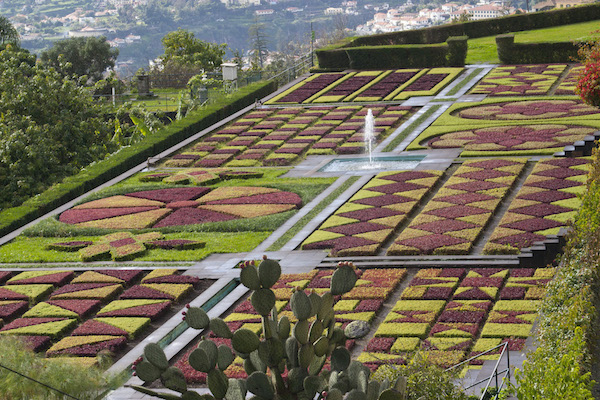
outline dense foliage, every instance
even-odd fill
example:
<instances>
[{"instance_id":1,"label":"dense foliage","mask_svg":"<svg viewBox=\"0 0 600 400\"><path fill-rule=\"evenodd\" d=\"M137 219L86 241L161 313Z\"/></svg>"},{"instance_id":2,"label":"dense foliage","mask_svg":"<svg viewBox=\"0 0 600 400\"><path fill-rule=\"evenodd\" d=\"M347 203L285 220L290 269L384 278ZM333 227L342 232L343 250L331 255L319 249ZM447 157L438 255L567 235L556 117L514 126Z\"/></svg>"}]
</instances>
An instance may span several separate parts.
<instances>
[{"instance_id":1,"label":"dense foliage","mask_svg":"<svg viewBox=\"0 0 600 400\"><path fill-rule=\"evenodd\" d=\"M588 372L593 372L594 354L597 350L598 298L600 254L600 214L597 209L600 196L600 152L596 151L593 155L587 190L583 197L580 211L574 222L574 229L565 254L562 258L562 266L553 282L548 286L548 295L542 304L540 311L541 316L538 333L539 347L527 357L523 370L518 376L517 398L522 399L544 399L551 398L592 399L591 390L594 384Z\"/></svg>"},{"instance_id":2,"label":"dense foliage","mask_svg":"<svg viewBox=\"0 0 600 400\"><path fill-rule=\"evenodd\" d=\"M596 41L591 41L582 46L579 51L579 56L584 66L584 70L580 76L575 90L586 103L596 107L600 106L600 40L594 40Z\"/></svg>"},{"instance_id":3,"label":"dense foliage","mask_svg":"<svg viewBox=\"0 0 600 400\"><path fill-rule=\"evenodd\" d=\"M104 376L103 371L98 368L81 365L76 361L70 362L57 362L53 360L41 358L32 351L26 348L21 340L16 337L0 337L0 350L2 354L2 364L7 367L26 374L35 379L72 396L82 399L95 399L99 395L107 390L107 387L117 383ZM26 399L61 399L65 398L62 394L27 379L5 369L0 369L0 398L17 400Z\"/></svg>"},{"instance_id":4,"label":"dense foliage","mask_svg":"<svg viewBox=\"0 0 600 400\"><path fill-rule=\"evenodd\" d=\"M28 197L38 193L55 182L113 151L118 146L110 141L115 131L115 121L107 118L101 106L94 102L88 91L80 87L73 81L63 77L53 69L36 63L35 56L20 48L9 44L0 53L0 208L18 204Z\"/></svg>"},{"instance_id":5,"label":"dense foliage","mask_svg":"<svg viewBox=\"0 0 600 400\"><path fill-rule=\"evenodd\" d=\"M224 57L226 45L207 42L196 38L192 32L183 29L179 29L165 35L162 40L162 43L165 51L163 56L161 57L164 64L173 63L180 65L188 65L197 67L205 71L212 71L220 67Z\"/></svg>"},{"instance_id":6,"label":"dense foliage","mask_svg":"<svg viewBox=\"0 0 600 400\"><path fill-rule=\"evenodd\" d=\"M111 48L105 37L75 37L55 42L51 48L41 54L41 59L43 63L53 67L65 77L77 77L86 76L94 82L102 79L103 73L108 69L114 67L117 57L119 53L118 49Z\"/></svg>"}]
</instances>

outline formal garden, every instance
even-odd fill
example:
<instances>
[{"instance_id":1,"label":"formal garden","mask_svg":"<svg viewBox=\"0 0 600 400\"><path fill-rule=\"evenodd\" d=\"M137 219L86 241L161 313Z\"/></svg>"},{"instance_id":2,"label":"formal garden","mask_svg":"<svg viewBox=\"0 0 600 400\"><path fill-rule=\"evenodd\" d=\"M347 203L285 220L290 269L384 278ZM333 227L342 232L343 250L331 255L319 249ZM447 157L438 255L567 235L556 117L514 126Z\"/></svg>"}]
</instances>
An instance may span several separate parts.
<instances>
[{"instance_id":1,"label":"formal garden","mask_svg":"<svg viewBox=\"0 0 600 400\"><path fill-rule=\"evenodd\" d=\"M13 346L15 337L38 355L37 362L101 369L114 387L101 393L111 399L152 397L194 399L244 399L247 392L266 400L282 397L364 400L389 399L480 398L485 384L466 390L471 383L489 378L494 365L510 356L511 370L500 395L521 399L554 398L593 399L590 373L598 358L591 343L595 337L598 240L598 153L592 149L600 134L599 110L578 84L591 63L556 62L509 65L491 64L422 68L316 71L278 90L257 85L238 97L234 107L175 122L147 148L143 141L116 155L123 162L100 162L65 184L37 197L37 211L27 202L0 225L4 235L0 246L0 339ZM370 147L375 161L365 170L324 171L323 167L333 160L361 161ZM376 164L387 157L405 158L415 162L403 170ZM552 392L561 379L572 384L562 392Z\"/></svg>"}]
</instances>

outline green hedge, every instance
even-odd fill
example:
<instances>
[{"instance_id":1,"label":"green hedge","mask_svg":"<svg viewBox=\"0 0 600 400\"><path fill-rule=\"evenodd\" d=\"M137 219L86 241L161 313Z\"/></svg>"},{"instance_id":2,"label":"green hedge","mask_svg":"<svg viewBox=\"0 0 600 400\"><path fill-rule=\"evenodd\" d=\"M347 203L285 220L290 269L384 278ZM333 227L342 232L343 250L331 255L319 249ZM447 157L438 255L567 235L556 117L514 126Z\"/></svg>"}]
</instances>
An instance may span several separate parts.
<instances>
[{"instance_id":1,"label":"green hedge","mask_svg":"<svg viewBox=\"0 0 600 400\"><path fill-rule=\"evenodd\" d=\"M388 45L413 44L442 43L452 36L467 36L471 38L476 38L513 32L551 27L595 20L600 18L600 4L595 3L590 5L532 13L512 15L499 18L473 21L463 23L443 25L408 31L394 32L354 38L340 43L337 47L377 46Z\"/></svg>"},{"instance_id":2,"label":"green hedge","mask_svg":"<svg viewBox=\"0 0 600 400\"><path fill-rule=\"evenodd\" d=\"M231 115L276 90L277 86L274 81L256 83L240 89L229 98L225 98L165 127L137 144L123 148L106 159L88 166L76 175L66 178L60 183L54 185L44 192L28 200L20 206L0 211L0 237L28 223L63 204L81 195L103 183L144 162L149 158L192 136L198 132Z\"/></svg>"},{"instance_id":3,"label":"green hedge","mask_svg":"<svg viewBox=\"0 0 600 400\"><path fill-rule=\"evenodd\" d=\"M577 43L569 42L554 42L532 43L514 43L514 35L508 34L506 35L500 35L496 37L497 50L500 61L505 64L522 64L545 63L558 63L571 62L577 56L577 52L579 47Z\"/></svg>"},{"instance_id":4,"label":"green hedge","mask_svg":"<svg viewBox=\"0 0 600 400\"><path fill-rule=\"evenodd\" d=\"M321 49L316 51L320 70L369 69L421 68L427 67L460 66L464 65L467 53L467 36L448 38L447 43L428 45L397 45L365 46L335 49Z\"/></svg>"}]
</instances>

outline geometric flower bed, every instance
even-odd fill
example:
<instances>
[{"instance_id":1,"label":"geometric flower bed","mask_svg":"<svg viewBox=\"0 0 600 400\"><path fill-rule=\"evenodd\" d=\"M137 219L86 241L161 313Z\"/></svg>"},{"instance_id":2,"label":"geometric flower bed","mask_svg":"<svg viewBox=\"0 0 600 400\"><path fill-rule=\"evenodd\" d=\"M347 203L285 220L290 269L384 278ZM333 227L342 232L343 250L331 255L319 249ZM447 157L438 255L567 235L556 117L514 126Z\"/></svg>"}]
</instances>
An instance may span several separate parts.
<instances>
[{"instance_id":1,"label":"geometric flower bed","mask_svg":"<svg viewBox=\"0 0 600 400\"><path fill-rule=\"evenodd\" d=\"M187 240L162 240L164 235L159 232L151 232L138 235L134 235L129 232L118 232L100 237L95 243L89 241L89 246L81 245L79 252L82 261L93 261L107 259L111 259L115 261L121 261L133 259L144 254L147 248L180 249L192 249L204 247L205 243L203 242ZM71 245L75 242L62 242L51 244L47 247L52 250L62 250L71 251Z\"/></svg>"},{"instance_id":2,"label":"geometric flower bed","mask_svg":"<svg viewBox=\"0 0 600 400\"><path fill-rule=\"evenodd\" d=\"M517 158L513 159L498 159L470 160L463 163L429 202L418 216L401 233L388 250L387 255L432 254L468 254L498 205L524 167L526 160Z\"/></svg>"},{"instance_id":3,"label":"geometric flower bed","mask_svg":"<svg viewBox=\"0 0 600 400\"><path fill-rule=\"evenodd\" d=\"M302 249L331 249L331 256L370 255L375 255L379 250L384 242L392 235L394 231L405 219L408 213L418 204L420 200L435 184L441 175L441 171L401 171L379 173L331 216L303 242Z\"/></svg>"},{"instance_id":4,"label":"geometric flower bed","mask_svg":"<svg viewBox=\"0 0 600 400\"><path fill-rule=\"evenodd\" d=\"M584 67L580 65L577 65L572 67L569 71L567 75L559 84L554 92L555 95L571 95L575 94L575 88L578 81L581 73L584 71Z\"/></svg>"},{"instance_id":5,"label":"geometric flower bed","mask_svg":"<svg viewBox=\"0 0 600 400\"><path fill-rule=\"evenodd\" d=\"M537 288L540 293L554 274L554 268L529 269L473 268L468 271L462 268L434 268L420 270L415 276L377 330L359 359L373 370L384 364L404 364L416 350L425 355L430 362L445 367L452 366L477 353L485 351L504 341L509 341L510 350L522 350L536 315L540 301L521 298L504 300L502 294L513 287ZM482 364L484 359L496 359L498 354L490 354L471 363Z\"/></svg>"},{"instance_id":6,"label":"geometric flower bed","mask_svg":"<svg viewBox=\"0 0 600 400\"><path fill-rule=\"evenodd\" d=\"M328 106L305 108L288 108L253 111L198 142L165 162L165 166L211 168L265 166L287 166L301 160L305 154L355 154L364 152L363 135L364 120L367 113L367 108L371 108L375 118L375 137L380 139L393 130L412 109L411 107L375 105L371 107L351 106L334 107Z\"/></svg>"},{"instance_id":7,"label":"geometric flower bed","mask_svg":"<svg viewBox=\"0 0 600 400\"><path fill-rule=\"evenodd\" d=\"M239 219L270 215L298 208L302 205L302 200L297 194L264 187L220 187L212 190L205 187L183 187L135 192L105 198L84 203L62 213L58 221L83 227L122 229L134 229L155 228ZM132 238L127 238L128 245L142 244Z\"/></svg>"},{"instance_id":8,"label":"geometric flower bed","mask_svg":"<svg viewBox=\"0 0 600 400\"><path fill-rule=\"evenodd\" d=\"M586 136L593 134L597 129L579 125L538 124L534 125L498 126L467 130L443 134L429 141L426 145L431 148L462 148L466 151L485 152L505 151L509 152L522 151L528 151L544 149L546 153L552 153L561 150L567 145L571 145L576 141L581 140Z\"/></svg>"},{"instance_id":9,"label":"geometric flower bed","mask_svg":"<svg viewBox=\"0 0 600 400\"><path fill-rule=\"evenodd\" d=\"M536 64L534 65L526 65L504 66L496 67L471 90L470 94L487 94L491 96L524 95L542 95L547 93L568 65L562 64Z\"/></svg>"},{"instance_id":10,"label":"geometric flower bed","mask_svg":"<svg viewBox=\"0 0 600 400\"><path fill-rule=\"evenodd\" d=\"M359 278L355 287L334 303L337 323L342 327L355 320L371 322L386 300L406 275L406 269L365 269L367 270L355 270ZM278 318L284 315L289 318L293 325L297 321L292 312L289 303L292 293L292 289L299 287L308 292L314 291L320 294L329 290L331 276L334 270L314 270L308 273L298 274L283 274L273 288L277 301ZM261 320L248 299L239 304L224 320L232 332L241 328L253 330L259 335L262 331ZM195 345L193 345L191 350L178 359L174 365L181 369L189 383L206 383L206 374L195 370L189 365L188 358ZM243 367L243 360L238 357L224 372L229 378L241 378L246 377ZM211 338L217 345L224 344L230 346L230 339L215 338L211 332ZM354 344L354 340L348 340L346 346L351 349Z\"/></svg>"},{"instance_id":11,"label":"geometric flower bed","mask_svg":"<svg viewBox=\"0 0 600 400\"><path fill-rule=\"evenodd\" d=\"M554 99L541 99L539 100L530 100L496 103L472 107L460 110L457 114L460 118L490 120L522 120L573 117L592 114L596 114L600 112L597 108L586 105L579 100L573 99L558 100Z\"/></svg>"},{"instance_id":12,"label":"geometric flower bed","mask_svg":"<svg viewBox=\"0 0 600 400\"><path fill-rule=\"evenodd\" d=\"M463 68L435 68L422 70L409 69L399 70L350 72L345 74L316 74L302 81L270 100L265 104L317 103L357 101L402 100L414 96L435 95L461 72Z\"/></svg>"},{"instance_id":13,"label":"geometric flower bed","mask_svg":"<svg viewBox=\"0 0 600 400\"><path fill-rule=\"evenodd\" d=\"M0 334L12 334L22 336L36 352L48 349L47 356L64 355L94 357L103 349L114 353L125 346L128 341L142 334L149 324L169 311L173 303L182 301L200 281L197 277L182 275L175 269L163 269L150 271L123 269L119 270L101 270L77 272L71 271L28 271L17 275L0 287L0 318L6 323L0 330ZM133 289L137 287L142 287L154 293L161 293L164 299L150 299L146 292ZM51 281L56 284L25 283L32 279ZM11 299L22 292L23 300ZM123 297L111 302L121 292ZM67 275L70 279L58 279ZM11 284L21 282L25 284ZM42 286L45 290L40 292Z\"/></svg>"},{"instance_id":14,"label":"geometric flower bed","mask_svg":"<svg viewBox=\"0 0 600 400\"><path fill-rule=\"evenodd\" d=\"M178 184L193 184L205 186L215 184L222 181L230 179L246 179L261 178L264 173L256 171L233 170L225 168L215 168L213 169L192 169L175 172L155 172L139 176L140 182L160 182ZM200 158L200 155L196 158L185 157L183 158L175 158L183 156L175 156L171 161L178 160L173 164L186 164L177 166L187 166L192 164L194 160ZM188 162L181 163L180 160L188 160Z\"/></svg>"},{"instance_id":15,"label":"geometric flower bed","mask_svg":"<svg viewBox=\"0 0 600 400\"><path fill-rule=\"evenodd\" d=\"M522 248L529 247L536 241L544 241L547 235L556 234L561 227L567 226L569 220L573 218L580 205L580 201L577 195L584 192L589 164L589 158L552 158L538 162L520 190L491 236L483 251L487 254L518 254Z\"/></svg>"}]
</instances>

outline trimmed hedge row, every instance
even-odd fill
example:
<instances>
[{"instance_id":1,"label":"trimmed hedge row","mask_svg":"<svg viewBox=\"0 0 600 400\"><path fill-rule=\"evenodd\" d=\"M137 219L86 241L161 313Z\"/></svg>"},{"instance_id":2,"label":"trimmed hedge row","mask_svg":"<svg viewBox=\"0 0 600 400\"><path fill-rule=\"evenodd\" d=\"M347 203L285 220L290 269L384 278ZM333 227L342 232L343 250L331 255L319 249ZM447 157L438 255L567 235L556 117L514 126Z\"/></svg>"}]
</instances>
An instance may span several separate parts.
<instances>
[{"instance_id":1,"label":"trimmed hedge row","mask_svg":"<svg viewBox=\"0 0 600 400\"><path fill-rule=\"evenodd\" d=\"M30 222L53 209L77 197L145 161L149 158L159 153L251 104L257 99L263 98L277 89L275 81L256 83L243 88L233 94L231 98L224 99L167 126L135 145L123 148L106 159L88 166L76 175L65 178L62 182L54 185L44 192L28 200L20 206L0 211L0 237Z\"/></svg>"},{"instance_id":2,"label":"trimmed hedge row","mask_svg":"<svg viewBox=\"0 0 600 400\"><path fill-rule=\"evenodd\" d=\"M319 68L323 70L368 69L420 68L428 67L459 66L464 65L467 53L467 36L451 37L444 43L429 45L380 45L353 47L347 47L335 49L326 49L315 50L318 58Z\"/></svg>"},{"instance_id":3,"label":"trimmed hedge row","mask_svg":"<svg viewBox=\"0 0 600 400\"><path fill-rule=\"evenodd\" d=\"M500 35L496 37L497 50L500 61L504 64L524 64L547 63L557 63L570 62L577 56L578 44L573 42L557 42L535 43L514 43L514 35L508 34L506 35Z\"/></svg>"},{"instance_id":4,"label":"trimmed hedge row","mask_svg":"<svg viewBox=\"0 0 600 400\"><path fill-rule=\"evenodd\" d=\"M360 46L374 46L410 44L442 43L452 36L467 36L471 38L476 38L507 33L571 24L600 19L600 4L595 4L569 8L507 16L499 18L473 21L457 24L450 24L414 30L387 33L348 39L341 44L330 48L344 48Z\"/></svg>"}]
</instances>

